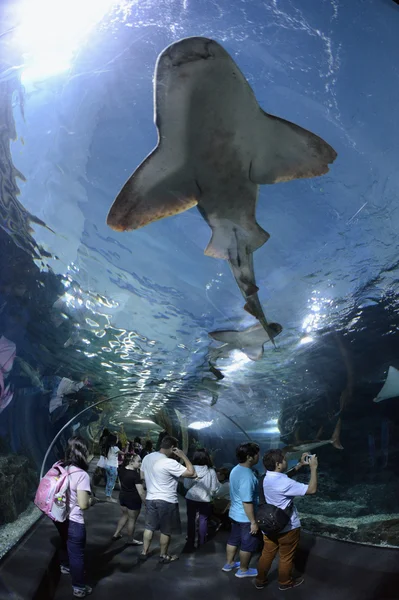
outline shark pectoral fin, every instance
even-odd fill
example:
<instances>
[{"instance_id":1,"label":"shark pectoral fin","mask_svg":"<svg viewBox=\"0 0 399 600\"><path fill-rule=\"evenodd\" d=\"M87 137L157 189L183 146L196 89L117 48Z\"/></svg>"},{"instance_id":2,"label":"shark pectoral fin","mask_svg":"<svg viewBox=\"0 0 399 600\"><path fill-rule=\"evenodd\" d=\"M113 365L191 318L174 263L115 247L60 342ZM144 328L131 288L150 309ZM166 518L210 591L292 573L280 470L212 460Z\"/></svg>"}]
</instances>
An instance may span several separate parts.
<instances>
[{"instance_id":1,"label":"shark pectoral fin","mask_svg":"<svg viewBox=\"0 0 399 600\"><path fill-rule=\"evenodd\" d=\"M178 214L195 206L198 202L200 192L193 177L192 179L188 168L186 173L183 169L177 169L173 164L169 155L158 146L144 161L127 181L119 193L112 206L107 217L107 224L113 229L119 231L137 229L157 220Z\"/></svg>"},{"instance_id":2,"label":"shark pectoral fin","mask_svg":"<svg viewBox=\"0 0 399 600\"><path fill-rule=\"evenodd\" d=\"M237 334L239 334L239 332L232 330L219 330L221 331L216 331L210 332L207 334L215 340L221 342L225 344L231 344L236 342L237 338Z\"/></svg>"},{"instance_id":3,"label":"shark pectoral fin","mask_svg":"<svg viewBox=\"0 0 399 600\"><path fill-rule=\"evenodd\" d=\"M344 449L340 441L341 425L342 423L341 418L339 418L332 436L331 440L330 440L333 446L337 449L343 450Z\"/></svg>"},{"instance_id":4,"label":"shark pectoral fin","mask_svg":"<svg viewBox=\"0 0 399 600\"><path fill-rule=\"evenodd\" d=\"M301 178L309 178L322 175L329 171L328 165L334 161L337 155L334 149L318 136L290 122L268 114L260 109L257 123L258 127L259 137L254 144L254 150L250 170L250 180L257 184L271 184Z\"/></svg>"}]
</instances>

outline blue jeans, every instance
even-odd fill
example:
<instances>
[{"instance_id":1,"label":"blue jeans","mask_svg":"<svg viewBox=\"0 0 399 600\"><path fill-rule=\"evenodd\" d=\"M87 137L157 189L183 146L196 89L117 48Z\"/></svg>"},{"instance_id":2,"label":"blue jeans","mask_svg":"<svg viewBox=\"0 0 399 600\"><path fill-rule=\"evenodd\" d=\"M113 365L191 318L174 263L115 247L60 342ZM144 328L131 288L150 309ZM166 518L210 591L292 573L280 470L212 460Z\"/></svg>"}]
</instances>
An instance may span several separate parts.
<instances>
[{"instance_id":1,"label":"blue jeans","mask_svg":"<svg viewBox=\"0 0 399 600\"><path fill-rule=\"evenodd\" d=\"M111 497L116 481L118 473L117 468L115 467L106 466L105 470L106 472L106 485L105 492L107 497Z\"/></svg>"},{"instance_id":2,"label":"blue jeans","mask_svg":"<svg viewBox=\"0 0 399 600\"><path fill-rule=\"evenodd\" d=\"M72 586L85 589L84 564L84 552L86 541L86 529L84 524L68 520L64 522L54 522L57 528L61 538L60 559L61 566L69 567L72 581Z\"/></svg>"}]
</instances>

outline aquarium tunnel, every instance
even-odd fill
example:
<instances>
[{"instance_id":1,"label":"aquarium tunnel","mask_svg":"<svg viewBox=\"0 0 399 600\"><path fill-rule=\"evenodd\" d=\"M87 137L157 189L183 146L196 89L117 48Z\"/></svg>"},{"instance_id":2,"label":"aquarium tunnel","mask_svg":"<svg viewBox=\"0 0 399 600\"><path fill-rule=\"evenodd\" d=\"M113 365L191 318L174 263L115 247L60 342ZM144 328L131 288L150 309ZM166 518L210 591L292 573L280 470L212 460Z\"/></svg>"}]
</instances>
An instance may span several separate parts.
<instances>
[{"instance_id":1,"label":"aquarium tunnel","mask_svg":"<svg viewBox=\"0 0 399 600\"><path fill-rule=\"evenodd\" d=\"M399 4L389 0L13 0L0 2L0 599L60 600L91 595L94 599L142 597L172 600L277 598L286 589L293 598L391 600L399 598L399 115ZM267 505L287 515L288 525L270 534L261 529L259 489L264 491ZM45 481L54 494L52 508L37 501ZM64 476L67 488L55 488Z\"/></svg>"}]
</instances>

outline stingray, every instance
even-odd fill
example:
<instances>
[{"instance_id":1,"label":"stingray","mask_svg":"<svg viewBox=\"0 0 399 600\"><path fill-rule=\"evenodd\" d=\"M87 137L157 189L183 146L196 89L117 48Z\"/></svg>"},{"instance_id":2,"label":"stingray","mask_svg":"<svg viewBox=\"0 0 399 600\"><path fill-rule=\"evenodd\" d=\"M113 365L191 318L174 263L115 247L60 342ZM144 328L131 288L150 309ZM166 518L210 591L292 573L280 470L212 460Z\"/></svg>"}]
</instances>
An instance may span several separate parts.
<instances>
[{"instance_id":1,"label":"stingray","mask_svg":"<svg viewBox=\"0 0 399 600\"><path fill-rule=\"evenodd\" d=\"M282 450L287 460L297 459L301 457L304 452L312 453L312 451L318 448L326 445L331 444L337 449L343 450L343 447L340 441L341 425L341 418L339 418L333 433L331 439L327 440L318 440L318 439L295 443L294 445L286 446Z\"/></svg>"},{"instance_id":2,"label":"stingray","mask_svg":"<svg viewBox=\"0 0 399 600\"><path fill-rule=\"evenodd\" d=\"M399 397L399 370L394 367L389 366L387 377L385 382L382 388L376 397L373 401L377 403L387 399Z\"/></svg>"},{"instance_id":3,"label":"stingray","mask_svg":"<svg viewBox=\"0 0 399 600\"><path fill-rule=\"evenodd\" d=\"M212 230L211 239L205 251L206 256L227 260L246 302L245 309L260 321L265 330L269 333L269 325L258 298L253 263L253 252L262 246L271 236L256 222L255 211L260 184L269 184L323 175L328 172L328 164L336 159L336 151L318 136L292 123L263 111L246 79L225 49L215 41L200 37L192 37L173 43L159 55L155 70L154 84L155 122L158 132L158 144L127 181L116 198L108 214L107 223L113 230L121 231L138 229L160 219L181 213L195 206Z\"/></svg>"},{"instance_id":4,"label":"stingray","mask_svg":"<svg viewBox=\"0 0 399 600\"><path fill-rule=\"evenodd\" d=\"M240 350L251 360L256 361L262 358L264 350L264 344L275 337L282 331L282 327L277 323L269 323L268 328L268 332L266 332L261 324L258 323L241 331L229 330L211 332L207 334L215 340L223 343L223 345L211 351L212 359L215 360L216 358L225 357L232 351L236 349Z\"/></svg>"}]
</instances>

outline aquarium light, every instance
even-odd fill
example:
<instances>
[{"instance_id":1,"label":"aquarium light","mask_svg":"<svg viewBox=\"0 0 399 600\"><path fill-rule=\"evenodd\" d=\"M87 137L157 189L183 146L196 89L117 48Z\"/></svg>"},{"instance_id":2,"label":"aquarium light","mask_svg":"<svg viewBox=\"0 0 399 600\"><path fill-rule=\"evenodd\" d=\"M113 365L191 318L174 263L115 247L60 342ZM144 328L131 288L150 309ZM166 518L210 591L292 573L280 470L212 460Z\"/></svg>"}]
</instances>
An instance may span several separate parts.
<instances>
[{"instance_id":1,"label":"aquarium light","mask_svg":"<svg viewBox=\"0 0 399 600\"><path fill-rule=\"evenodd\" d=\"M302 345L310 343L314 341L314 338L311 336L307 335L300 339L299 344Z\"/></svg>"},{"instance_id":2,"label":"aquarium light","mask_svg":"<svg viewBox=\"0 0 399 600\"><path fill-rule=\"evenodd\" d=\"M20 4L21 23L17 31L17 42L24 54L24 67L22 78L24 82L42 80L66 71L70 69L75 55L91 31L113 7L121 4L115 0L69 0L65 1L59 0L28 0Z\"/></svg>"},{"instance_id":3,"label":"aquarium light","mask_svg":"<svg viewBox=\"0 0 399 600\"><path fill-rule=\"evenodd\" d=\"M210 427L213 423L213 419L212 421L197 421L192 423L188 425L188 428L199 430Z\"/></svg>"}]
</instances>

